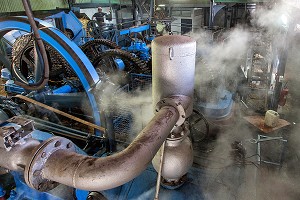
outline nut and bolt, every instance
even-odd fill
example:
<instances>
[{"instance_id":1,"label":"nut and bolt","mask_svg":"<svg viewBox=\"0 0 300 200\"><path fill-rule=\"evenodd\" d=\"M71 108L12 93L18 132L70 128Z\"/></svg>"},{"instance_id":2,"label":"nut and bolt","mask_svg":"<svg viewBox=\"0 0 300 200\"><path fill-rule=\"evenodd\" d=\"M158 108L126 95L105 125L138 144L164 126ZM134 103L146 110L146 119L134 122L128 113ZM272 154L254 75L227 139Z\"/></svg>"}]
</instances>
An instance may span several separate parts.
<instances>
[{"instance_id":1,"label":"nut and bolt","mask_svg":"<svg viewBox=\"0 0 300 200\"><path fill-rule=\"evenodd\" d=\"M69 142L66 147L68 148L68 149L72 147L72 143L70 142Z\"/></svg>"},{"instance_id":2,"label":"nut and bolt","mask_svg":"<svg viewBox=\"0 0 300 200\"><path fill-rule=\"evenodd\" d=\"M45 158L46 156L46 152L43 152L41 155L42 158Z\"/></svg>"},{"instance_id":3,"label":"nut and bolt","mask_svg":"<svg viewBox=\"0 0 300 200\"><path fill-rule=\"evenodd\" d=\"M58 140L56 143L55 141L54 147L59 147L61 144L60 140L59 142Z\"/></svg>"},{"instance_id":4,"label":"nut and bolt","mask_svg":"<svg viewBox=\"0 0 300 200\"><path fill-rule=\"evenodd\" d=\"M35 172L34 170L33 176L39 176L41 174L41 170L36 170Z\"/></svg>"}]
</instances>

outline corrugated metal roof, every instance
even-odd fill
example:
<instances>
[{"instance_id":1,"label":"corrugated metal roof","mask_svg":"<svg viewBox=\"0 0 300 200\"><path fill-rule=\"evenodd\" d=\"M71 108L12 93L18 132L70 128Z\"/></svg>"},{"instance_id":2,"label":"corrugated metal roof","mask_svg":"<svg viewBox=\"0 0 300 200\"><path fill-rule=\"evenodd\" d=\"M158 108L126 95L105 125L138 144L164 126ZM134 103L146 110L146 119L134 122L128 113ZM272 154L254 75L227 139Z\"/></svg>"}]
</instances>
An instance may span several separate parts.
<instances>
[{"instance_id":1,"label":"corrugated metal roof","mask_svg":"<svg viewBox=\"0 0 300 200\"><path fill-rule=\"evenodd\" d=\"M220 2L221 3L251 3L266 2L275 2L272 0L215 0L216 3Z\"/></svg>"},{"instance_id":2,"label":"corrugated metal roof","mask_svg":"<svg viewBox=\"0 0 300 200\"><path fill-rule=\"evenodd\" d=\"M196 5L199 4L205 4L209 5L210 4L210 0L156 0L156 4L171 4L169 5L176 4L183 4L183 6L186 6L186 4ZM216 0L213 2L233 3L245 3L262 2L272 2L275 0Z\"/></svg>"},{"instance_id":3,"label":"corrugated metal roof","mask_svg":"<svg viewBox=\"0 0 300 200\"><path fill-rule=\"evenodd\" d=\"M77 0L75 1L76 5L78 3L91 3L93 1L91 0Z\"/></svg>"},{"instance_id":4,"label":"corrugated metal roof","mask_svg":"<svg viewBox=\"0 0 300 200\"><path fill-rule=\"evenodd\" d=\"M30 0L30 1L32 8L34 11L39 10L53 10L57 8L68 8L68 5L66 0ZM0 13L7 12L17 12L24 11L23 5L21 0L1 0L0 7Z\"/></svg>"},{"instance_id":5,"label":"corrugated metal roof","mask_svg":"<svg viewBox=\"0 0 300 200\"><path fill-rule=\"evenodd\" d=\"M126 4L130 3L130 5L132 1L130 0L76 0L75 2L76 4L85 3L93 3L106 4L110 3L111 4Z\"/></svg>"},{"instance_id":6,"label":"corrugated metal roof","mask_svg":"<svg viewBox=\"0 0 300 200\"><path fill-rule=\"evenodd\" d=\"M156 0L155 3L157 5L163 4L172 6L177 7L195 7L208 6L210 5L210 0Z\"/></svg>"}]
</instances>

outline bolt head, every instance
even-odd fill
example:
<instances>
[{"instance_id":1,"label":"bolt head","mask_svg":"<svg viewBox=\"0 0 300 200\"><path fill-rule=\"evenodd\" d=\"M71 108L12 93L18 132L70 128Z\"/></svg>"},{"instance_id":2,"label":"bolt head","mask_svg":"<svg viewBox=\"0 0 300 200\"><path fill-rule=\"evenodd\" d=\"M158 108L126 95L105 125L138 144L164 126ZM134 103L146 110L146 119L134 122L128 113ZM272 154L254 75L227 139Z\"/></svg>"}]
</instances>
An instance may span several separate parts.
<instances>
[{"instance_id":1,"label":"bolt head","mask_svg":"<svg viewBox=\"0 0 300 200\"><path fill-rule=\"evenodd\" d=\"M42 158L45 158L46 156L46 152L43 152L41 155Z\"/></svg>"},{"instance_id":2,"label":"bolt head","mask_svg":"<svg viewBox=\"0 0 300 200\"><path fill-rule=\"evenodd\" d=\"M54 145L55 147L59 147L61 144L60 140L59 142L58 140Z\"/></svg>"},{"instance_id":3,"label":"bolt head","mask_svg":"<svg viewBox=\"0 0 300 200\"><path fill-rule=\"evenodd\" d=\"M68 149L72 147L72 143L70 142L69 142L66 147L68 148Z\"/></svg>"}]
</instances>

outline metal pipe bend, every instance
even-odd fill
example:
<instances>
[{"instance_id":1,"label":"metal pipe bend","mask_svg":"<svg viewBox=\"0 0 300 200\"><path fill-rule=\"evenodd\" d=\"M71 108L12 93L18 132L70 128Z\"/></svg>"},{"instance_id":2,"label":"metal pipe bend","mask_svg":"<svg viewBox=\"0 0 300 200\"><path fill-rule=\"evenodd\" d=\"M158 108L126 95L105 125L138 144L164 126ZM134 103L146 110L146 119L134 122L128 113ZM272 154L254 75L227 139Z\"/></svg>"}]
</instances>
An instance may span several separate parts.
<instances>
[{"instance_id":1,"label":"metal pipe bend","mask_svg":"<svg viewBox=\"0 0 300 200\"><path fill-rule=\"evenodd\" d=\"M177 109L171 106L165 106L159 110L148 124L140 133L136 138L127 148L120 152L111 156L100 158L96 158L78 154L74 152L59 150L53 153L47 160L42 171L43 178L70 186L79 189L93 191L99 191L113 188L123 184L131 180L140 174L149 164L162 144L167 138L179 117Z\"/></svg>"}]
</instances>

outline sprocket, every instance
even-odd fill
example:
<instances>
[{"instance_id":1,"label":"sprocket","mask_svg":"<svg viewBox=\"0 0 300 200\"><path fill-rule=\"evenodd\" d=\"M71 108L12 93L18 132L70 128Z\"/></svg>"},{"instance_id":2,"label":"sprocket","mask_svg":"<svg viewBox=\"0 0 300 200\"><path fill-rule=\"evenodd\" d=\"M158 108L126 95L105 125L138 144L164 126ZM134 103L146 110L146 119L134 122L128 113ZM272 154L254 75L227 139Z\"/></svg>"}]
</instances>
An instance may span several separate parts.
<instances>
[{"instance_id":1,"label":"sprocket","mask_svg":"<svg viewBox=\"0 0 300 200\"><path fill-rule=\"evenodd\" d=\"M124 71L130 73L136 73L149 74L151 73L151 69L147 67L147 63L141 60L137 57L135 55L123 50L119 49L111 49L97 55L93 62L93 65L101 70L106 71L109 69L105 68L107 69L103 68L108 66L104 63L109 61L111 65L110 67L115 70L117 70L117 68L116 64L112 63L111 61L116 58L120 59L124 62L125 66L125 67Z\"/></svg>"},{"instance_id":2,"label":"sprocket","mask_svg":"<svg viewBox=\"0 0 300 200\"><path fill-rule=\"evenodd\" d=\"M36 67L34 56L34 42L32 39L31 35L27 34L17 38L13 45L12 53L13 61L14 61L12 66L18 74L20 73L27 79L34 76L34 71ZM68 77L76 77L75 72L71 68L64 58L51 46L44 41L50 68L49 71L49 79L53 81L57 81L61 80L60 74L63 74ZM51 84L51 82L48 83Z\"/></svg>"},{"instance_id":3,"label":"sprocket","mask_svg":"<svg viewBox=\"0 0 300 200\"><path fill-rule=\"evenodd\" d=\"M97 55L98 55L104 51L110 49L120 49L120 48L115 42L105 39L95 39L90 41L89 41L84 44L80 47L81 49L89 59L92 62L92 64L95 59Z\"/></svg>"}]
</instances>

